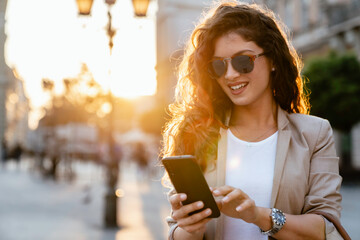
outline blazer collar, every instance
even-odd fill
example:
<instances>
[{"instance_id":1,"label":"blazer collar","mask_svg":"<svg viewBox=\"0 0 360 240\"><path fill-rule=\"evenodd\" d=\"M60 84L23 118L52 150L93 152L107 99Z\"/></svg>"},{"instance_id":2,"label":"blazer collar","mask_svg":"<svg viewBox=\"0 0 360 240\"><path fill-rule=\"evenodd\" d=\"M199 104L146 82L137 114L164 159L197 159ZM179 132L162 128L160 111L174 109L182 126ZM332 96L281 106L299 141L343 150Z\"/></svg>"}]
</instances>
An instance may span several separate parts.
<instances>
[{"instance_id":1,"label":"blazer collar","mask_svg":"<svg viewBox=\"0 0 360 240\"><path fill-rule=\"evenodd\" d=\"M285 111L279 106L278 105L277 114L277 123L279 131L281 128L281 130L283 129L287 126L289 122L288 117L288 113Z\"/></svg>"}]
</instances>

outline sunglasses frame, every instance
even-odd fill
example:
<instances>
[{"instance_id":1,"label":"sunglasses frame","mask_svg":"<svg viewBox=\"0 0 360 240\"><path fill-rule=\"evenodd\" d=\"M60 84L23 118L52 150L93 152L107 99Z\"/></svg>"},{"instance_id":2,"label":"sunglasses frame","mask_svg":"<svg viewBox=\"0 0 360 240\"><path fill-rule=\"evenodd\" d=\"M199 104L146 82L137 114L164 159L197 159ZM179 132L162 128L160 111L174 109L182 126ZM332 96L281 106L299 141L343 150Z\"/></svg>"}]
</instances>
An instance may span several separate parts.
<instances>
[{"instance_id":1,"label":"sunglasses frame","mask_svg":"<svg viewBox=\"0 0 360 240\"><path fill-rule=\"evenodd\" d=\"M230 62L230 63L234 69L236 71L241 74L245 74L247 73L242 73L237 70L232 64L232 60L236 57L241 56L248 56L252 62L254 65L254 63L257 58L266 54L265 52L262 53L254 55L248 54L238 54L234 56L230 57L222 58L216 58L209 61L209 65L208 70L212 78L217 79L225 75L228 69L228 62ZM212 73L215 71L210 69L213 68L212 63L213 62L219 60L223 62L225 66L225 70L223 74L220 76L216 76L216 74ZM248 73L252 72L253 68L251 71L247 72Z\"/></svg>"}]
</instances>

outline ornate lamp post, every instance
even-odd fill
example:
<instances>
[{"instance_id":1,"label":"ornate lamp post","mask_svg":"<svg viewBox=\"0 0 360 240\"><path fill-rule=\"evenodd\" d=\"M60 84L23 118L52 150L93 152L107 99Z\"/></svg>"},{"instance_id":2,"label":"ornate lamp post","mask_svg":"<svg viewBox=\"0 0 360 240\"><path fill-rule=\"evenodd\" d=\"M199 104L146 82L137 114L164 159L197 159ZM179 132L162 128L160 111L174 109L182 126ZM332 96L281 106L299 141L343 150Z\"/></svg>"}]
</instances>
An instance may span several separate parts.
<instances>
[{"instance_id":1,"label":"ornate lamp post","mask_svg":"<svg viewBox=\"0 0 360 240\"><path fill-rule=\"evenodd\" d=\"M105 216L104 218L106 227L117 227L117 197L115 192L116 188L116 184L118 179L119 169L119 163L114 153L114 139L112 134L113 130L113 117L114 103L112 94L109 88L108 96L109 100L108 100L112 107L112 109L109 114L108 142L110 159L107 163L107 190L105 196ZM108 6L108 13L107 35L109 38L109 44L110 55L112 54L113 42L113 38L117 31L112 27L112 21L111 8L113 4L115 4L116 0L105 0L105 2ZM135 16L140 17L145 17L147 12L148 5L150 0L132 0L134 11ZM76 0L78 7L79 15L90 15L92 6L93 0Z\"/></svg>"},{"instance_id":2,"label":"ornate lamp post","mask_svg":"<svg viewBox=\"0 0 360 240\"><path fill-rule=\"evenodd\" d=\"M93 2L93 0L76 0L78 8L79 14L80 15L90 15Z\"/></svg>"},{"instance_id":3,"label":"ornate lamp post","mask_svg":"<svg viewBox=\"0 0 360 240\"><path fill-rule=\"evenodd\" d=\"M148 7L150 0L132 0L132 3L134 8L134 12L135 16L140 17L146 17ZM93 0L76 0L78 8L79 14L80 15L90 15L93 2ZM114 4L117 1L115 0L105 0L106 3L110 5Z\"/></svg>"},{"instance_id":4,"label":"ornate lamp post","mask_svg":"<svg viewBox=\"0 0 360 240\"><path fill-rule=\"evenodd\" d=\"M146 16L149 3L150 0L132 0L133 5L134 9L135 16L140 17L144 17Z\"/></svg>"}]
</instances>

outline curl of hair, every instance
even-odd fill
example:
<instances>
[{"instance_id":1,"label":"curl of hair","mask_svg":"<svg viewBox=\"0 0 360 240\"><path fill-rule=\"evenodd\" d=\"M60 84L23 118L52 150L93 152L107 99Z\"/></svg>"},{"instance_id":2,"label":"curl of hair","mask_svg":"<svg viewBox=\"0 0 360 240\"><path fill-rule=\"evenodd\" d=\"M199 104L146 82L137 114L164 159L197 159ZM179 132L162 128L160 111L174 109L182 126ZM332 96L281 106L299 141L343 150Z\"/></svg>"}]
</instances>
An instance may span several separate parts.
<instances>
[{"instance_id":1,"label":"curl of hair","mask_svg":"<svg viewBox=\"0 0 360 240\"><path fill-rule=\"evenodd\" d=\"M213 58L215 41L223 35L233 32L239 34L248 41L253 41L264 50L266 56L273 64L276 70L271 72L270 79L275 101L281 108L290 113L301 113L308 114L309 108L308 97L304 92L303 80L300 75L302 64L296 52L288 40L284 26L276 18L272 11L255 4L248 4L235 1L225 2L214 7L195 28L187 45L182 62L179 67L179 75L175 93L176 101L168 107L171 119L166 125L163 132L163 146L162 156L168 156L186 154L191 154L196 156L203 170L216 161L217 144L219 137L219 127L225 127L225 119L232 107L232 103L215 80L211 77L208 71L208 63Z\"/></svg>"}]
</instances>

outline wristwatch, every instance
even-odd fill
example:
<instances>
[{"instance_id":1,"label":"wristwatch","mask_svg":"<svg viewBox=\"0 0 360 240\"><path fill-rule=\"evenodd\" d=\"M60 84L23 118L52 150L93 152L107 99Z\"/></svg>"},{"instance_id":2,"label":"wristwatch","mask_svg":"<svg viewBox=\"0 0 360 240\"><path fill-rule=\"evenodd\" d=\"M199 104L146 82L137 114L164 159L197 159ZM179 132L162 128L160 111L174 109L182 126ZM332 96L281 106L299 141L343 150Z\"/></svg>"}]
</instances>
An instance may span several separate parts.
<instances>
[{"instance_id":1,"label":"wristwatch","mask_svg":"<svg viewBox=\"0 0 360 240\"><path fill-rule=\"evenodd\" d=\"M260 230L263 235L266 235L271 236L281 230L286 221L286 218L284 214L281 210L275 208L271 208L271 212L270 215L273 224L271 229L267 231L263 231L261 228Z\"/></svg>"}]
</instances>

